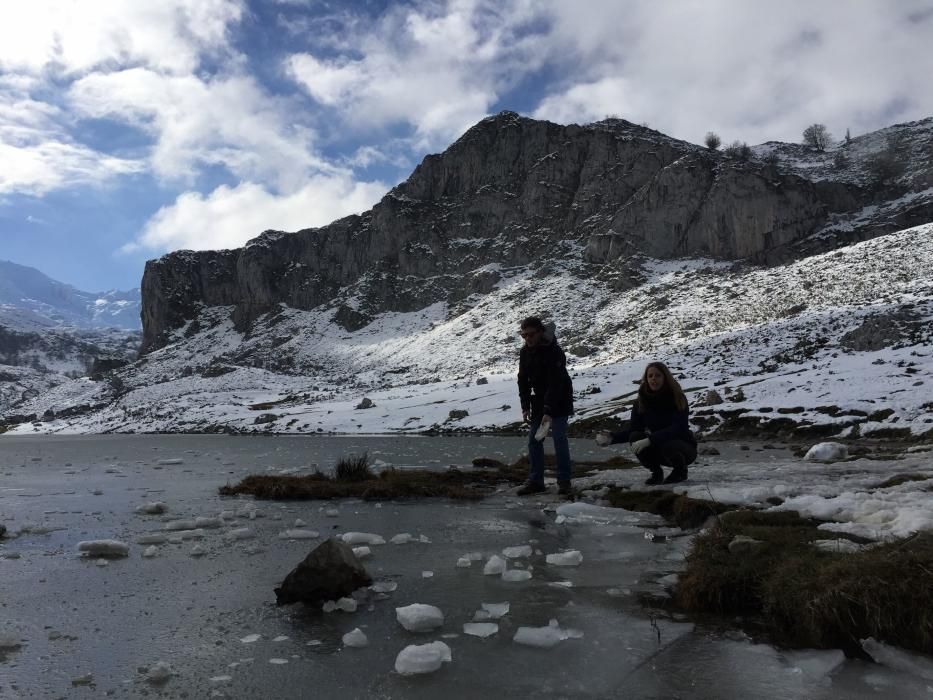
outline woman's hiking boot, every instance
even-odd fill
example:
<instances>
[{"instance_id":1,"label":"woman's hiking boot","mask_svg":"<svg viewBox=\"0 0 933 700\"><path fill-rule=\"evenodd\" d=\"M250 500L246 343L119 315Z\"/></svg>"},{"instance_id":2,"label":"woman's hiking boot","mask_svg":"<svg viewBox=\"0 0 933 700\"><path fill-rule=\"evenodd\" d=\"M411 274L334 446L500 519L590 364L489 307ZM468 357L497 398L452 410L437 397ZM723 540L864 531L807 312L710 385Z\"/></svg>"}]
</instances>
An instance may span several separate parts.
<instances>
[{"instance_id":1,"label":"woman's hiking boot","mask_svg":"<svg viewBox=\"0 0 933 700\"><path fill-rule=\"evenodd\" d=\"M684 481L688 478L688 472L686 467L679 467L673 469L669 475L664 479L663 484L669 484L678 483Z\"/></svg>"},{"instance_id":2,"label":"woman's hiking boot","mask_svg":"<svg viewBox=\"0 0 933 700\"><path fill-rule=\"evenodd\" d=\"M573 494L572 486L570 481L558 481L558 494L564 496L569 496Z\"/></svg>"},{"instance_id":3,"label":"woman's hiking boot","mask_svg":"<svg viewBox=\"0 0 933 700\"><path fill-rule=\"evenodd\" d=\"M534 494L541 493L547 490L544 483L530 480L517 490L516 494L519 496L533 495Z\"/></svg>"},{"instance_id":4,"label":"woman's hiking boot","mask_svg":"<svg viewBox=\"0 0 933 700\"><path fill-rule=\"evenodd\" d=\"M651 469L651 475L644 483L647 485L658 485L664 483L664 478L663 471L659 467L655 467Z\"/></svg>"}]
</instances>

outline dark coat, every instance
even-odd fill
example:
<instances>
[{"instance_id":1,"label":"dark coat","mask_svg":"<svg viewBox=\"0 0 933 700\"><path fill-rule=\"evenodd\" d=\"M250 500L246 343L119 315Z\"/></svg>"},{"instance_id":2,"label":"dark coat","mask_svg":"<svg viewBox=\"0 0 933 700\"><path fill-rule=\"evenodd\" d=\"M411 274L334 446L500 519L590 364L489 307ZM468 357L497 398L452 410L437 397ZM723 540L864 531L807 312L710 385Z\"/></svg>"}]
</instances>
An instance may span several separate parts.
<instances>
[{"instance_id":1,"label":"dark coat","mask_svg":"<svg viewBox=\"0 0 933 700\"><path fill-rule=\"evenodd\" d=\"M555 418L573 415L573 392L571 380L566 368L566 356L555 339L532 346L522 346L519 361L518 383L521 406L523 411L531 409L533 416L539 418L545 414Z\"/></svg>"},{"instance_id":2,"label":"dark coat","mask_svg":"<svg viewBox=\"0 0 933 700\"><path fill-rule=\"evenodd\" d=\"M633 404L629 426L625 430L612 434L612 443L628 442L631 434L649 432L648 436L652 446L659 446L671 440L681 440L696 446L696 440L689 427L689 408L681 410L676 407L672 396L668 402L659 396L659 400L651 401L645 409L641 409L639 399Z\"/></svg>"}]
</instances>

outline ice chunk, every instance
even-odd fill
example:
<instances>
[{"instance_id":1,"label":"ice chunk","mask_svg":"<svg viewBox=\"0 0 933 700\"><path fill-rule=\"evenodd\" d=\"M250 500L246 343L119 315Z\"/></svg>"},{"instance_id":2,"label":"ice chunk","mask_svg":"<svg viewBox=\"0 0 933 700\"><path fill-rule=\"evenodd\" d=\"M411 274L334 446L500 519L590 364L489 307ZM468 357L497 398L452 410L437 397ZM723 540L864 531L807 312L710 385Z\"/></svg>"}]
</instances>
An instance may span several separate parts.
<instances>
[{"instance_id":1,"label":"ice chunk","mask_svg":"<svg viewBox=\"0 0 933 700\"><path fill-rule=\"evenodd\" d=\"M158 685L165 683L170 679L173 673L169 664L163 661L158 661L146 671L146 680L150 683Z\"/></svg>"},{"instance_id":2,"label":"ice chunk","mask_svg":"<svg viewBox=\"0 0 933 700\"><path fill-rule=\"evenodd\" d=\"M303 529L290 529L279 533L278 537L281 539L292 539L296 540L311 539L319 538L319 533L318 531Z\"/></svg>"},{"instance_id":3,"label":"ice chunk","mask_svg":"<svg viewBox=\"0 0 933 700\"><path fill-rule=\"evenodd\" d=\"M356 600L352 598L347 597L343 597L338 599L336 603L337 608L346 612L350 612L351 613L357 611L358 604Z\"/></svg>"},{"instance_id":4,"label":"ice chunk","mask_svg":"<svg viewBox=\"0 0 933 700\"><path fill-rule=\"evenodd\" d=\"M165 513L168 509L167 503L156 501L142 504L135 509L135 512L142 514L160 514Z\"/></svg>"},{"instance_id":5,"label":"ice chunk","mask_svg":"<svg viewBox=\"0 0 933 700\"><path fill-rule=\"evenodd\" d=\"M468 635L485 638L497 633L499 629L498 624L490 622L475 622L471 623L463 623L463 632Z\"/></svg>"},{"instance_id":6,"label":"ice chunk","mask_svg":"<svg viewBox=\"0 0 933 700\"><path fill-rule=\"evenodd\" d=\"M582 554L576 550L566 551L566 552L550 554L546 555L546 560L547 564L557 566L578 566L583 560Z\"/></svg>"},{"instance_id":7,"label":"ice chunk","mask_svg":"<svg viewBox=\"0 0 933 700\"><path fill-rule=\"evenodd\" d=\"M530 545L522 545L520 546L507 547L502 550L502 554L507 558L511 559L513 558L528 557L532 555L532 549Z\"/></svg>"},{"instance_id":8,"label":"ice chunk","mask_svg":"<svg viewBox=\"0 0 933 700\"><path fill-rule=\"evenodd\" d=\"M425 570L427 571L422 571L422 578L431 578L435 575L433 571L429 571Z\"/></svg>"},{"instance_id":9,"label":"ice chunk","mask_svg":"<svg viewBox=\"0 0 933 700\"><path fill-rule=\"evenodd\" d=\"M472 562L470 558L466 556L458 558L456 565L459 568L467 568L471 567Z\"/></svg>"},{"instance_id":10,"label":"ice chunk","mask_svg":"<svg viewBox=\"0 0 933 700\"><path fill-rule=\"evenodd\" d=\"M325 515L328 517L338 517L340 514L339 510L332 508L325 510Z\"/></svg>"},{"instance_id":11,"label":"ice chunk","mask_svg":"<svg viewBox=\"0 0 933 700\"><path fill-rule=\"evenodd\" d=\"M410 675L430 673L438 670L444 662L450 662L452 657L450 648L443 642L436 641L425 645L411 645L406 647L398 654L395 664L395 670L401 675Z\"/></svg>"},{"instance_id":12,"label":"ice chunk","mask_svg":"<svg viewBox=\"0 0 933 700\"><path fill-rule=\"evenodd\" d=\"M124 557L128 556L129 552L129 547L126 543L116 540L108 539L98 540L83 541L79 542L77 547L80 552L85 552L92 556L101 556Z\"/></svg>"},{"instance_id":13,"label":"ice chunk","mask_svg":"<svg viewBox=\"0 0 933 700\"><path fill-rule=\"evenodd\" d=\"M283 665L288 663L288 659L278 658L271 658L267 661L271 664L278 665Z\"/></svg>"},{"instance_id":14,"label":"ice chunk","mask_svg":"<svg viewBox=\"0 0 933 700\"><path fill-rule=\"evenodd\" d=\"M574 584L570 581L561 580L563 581L553 581L548 583L548 586L556 588L572 588Z\"/></svg>"},{"instance_id":15,"label":"ice chunk","mask_svg":"<svg viewBox=\"0 0 933 700\"><path fill-rule=\"evenodd\" d=\"M919 676L933 683L933 662L927 657L921 656L883 643L871 638L861 640L862 648L877 662L890 668Z\"/></svg>"},{"instance_id":16,"label":"ice chunk","mask_svg":"<svg viewBox=\"0 0 933 700\"><path fill-rule=\"evenodd\" d=\"M544 627L519 627L513 638L514 643L540 648L550 648L555 646L564 639L560 629L549 625Z\"/></svg>"},{"instance_id":17,"label":"ice chunk","mask_svg":"<svg viewBox=\"0 0 933 700\"><path fill-rule=\"evenodd\" d=\"M193 530L198 527L195 519L182 519L180 520L174 520L166 522L163 526L163 530L172 531Z\"/></svg>"},{"instance_id":18,"label":"ice chunk","mask_svg":"<svg viewBox=\"0 0 933 700\"><path fill-rule=\"evenodd\" d=\"M519 582L528 580L532 578L532 574L530 571L517 569L503 571L501 577L503 581L512 582Z\"/></svg>"},{"instance_id":19,"label":"ice chunk","mask_svg":"<svg viewBox=\"0 0 933 700\"><path fill-rule=\"evenodd\" d=\"M398 545L410 543L413 539L413 536L409 533L401 533L394 536L390 539L390 543Z\"/></svg>"},{"instance_id":20,"label":"ice chunk","mask_svg":"<svg viewBox=\"0 0 933 700\"><path fill-rule=\"evenodd\" d=\"M389 581L380 581L373 584L370 588L374 593L387 593L395 591L398 586L397 582Z\"/></svg>"},{"instance_id":21,"label":"ice chunk","mask_svg":"<svg viewBox=\"0 0 933 700\"><path fill-rule=\"evenodd\" d=\"M471 561L480 561L484 558L481 552L472 552L466 555Z\"/></svg>"},{"instance_id":22,"label":"ice chunk","mask_svg":"<svg viewBox=\"0 0 933 700\"><path fill-rule=\"evenodd\" d=\"M100 558L95 561L95 565L99 567L104 567L108 566L109 563L107 559L104 558Z\"/></svg>"},{"instance_id":23,"label":"ice chunk","mask_svg":"<svg viewBox=\"0 0 933 700\"><path fill-rule=\"evenodd\" d=\"M232 680L232 676L228 675L221 675L219 676L210 677L209 680L212 683L221 683L228 682Z\"/></svg>"},{"instance_id":24,"label":"ice chunk","mask_svg":"<svg viewBox=\"0 0 933 700\"><path fill-rule=\"evenodd\" d=\"M443 625L444 621L444 616L440 609L434 606L425 604L416 603L403 607L396 608L396 614L398 622L407 630L413 632L420 632L429 631Z\"/></svg>"},{"instance_id":25,"label":"ice chunk","mask_svg":"<svg viewBox=\"0 0 933 700\"><path fill-rule=\"evenodd\" d=\"M542 648L550 648L562 641L568 639L578 639L584 636L582 631L571 629L562 629L556 619L551 619L547 627L520 627L513 638L514 642L525 645Z\"/></svg>"},{"instance_id":26,"label":"ice chunk","mask_svg":"<svg viewBox=\"0 0 933 700\"><path fill-rule=\"evenodd\" d=\"M142 545L164 544L167 540L166 536L161 534L146 534L148 535L143 535L137 538L136 543Z\"/></svg>"},{"instance_id":27,"label":"ice chunk","mask_svg":"<svg viewBox=\"0 0 933 700\"><path fill-rule=\"evenodd\" d=\"M254 538L256 535L252 529L247 527L237 528L232 530L227 533L228 537L234 540L242 540Z\"/></svg>"},{"instance_id":28,"label":"ice chunk","mask_svg":"<svg viewBox=\"0 0 933 700\"><path fill-rule=\"evenodd\" d=\"M217 517L195 517L195 524L196 528L214 529L219 528L224 524L221 519Z\"/></svg>"},{"instance_id":29,"label":"ice chunk","mask_svg":"<svg viewBox=\"0 0 933 700\"><path fill-rule=\"evenodd\" d=\"M501 603L482 603L481 606L483 610L490 616L490 619L497 620L509 613L510 607L510 602L503 602Z\"/></svg>"},{"instance_id":30,"label":"ice chunk","mask_svg":"<svg viewBox=\"0 0 933 700\"><path fill-rule=\"evenodd\" d=\"M485 565L483 571L484 575L501 575L506 569L506 561L497 555L492 555Z\"/></svg>"},{"instance_id":31,"label":"ice chunk","mask_svg":"<svg viewBox=\"0 0 933 700\"><path fill-rule=\"evenodd\" d=\"M340 535L340 539L345 543L351 545L380 545L385 544L385 540L380 536L372 533L354 532L348 532Z\"/></svg>"},{"instance_id":32,"label":"ice chunk","mask_svg":"<svg viewBox=\"0 0 933 700\"><path fill-rule=\"evenodd\" d=\"M419 542L429 544L431 543L431 540L426 536L422 534L421 534L418 539ZM380 505L382 504L377 504L377 508Z\"/></svg>"},{"instance_id":33,"label":"ice chunk","mask_svg":"<svg viewBox=\"0 0 933 700\"><path fill-rule=\"evenodd\" d=\"M804 456L804 460L811 461L829 462L842 460L848 458L848 450L846 445L835 442L823 442L815 445L810 448Z\"/></svg>"},{"instance_id":34,"label":"ice chunk","mask_svg":"<svg viewBox=\"0 0 933 700\"><path fill-rule=\"evenodd\" d=\"M353 630L347 633L342 636L342 641L345 646L353 648L359 648L367 646L369 644L367 636L358 628L354 628Z\"/></svg>"},{"instance_id":35,"label":"ice chunk","mask_svg":"<svg viewBox=\"0 0 933 700\"><path fill-rule=\"evenodd\" d=\"M21 644L19 637L14 634L0 630L0 651L19 648Z\"/></svg>"},{"instance_id":36,"label":"ice chunk","mask_svg":"<svg viewBox=\"0 0 933 700\"><path fill-rule=\"evenodd\" d=\"M305 527L306 523L302 519L298 518L296 518L294 522L294 527L297 528L301 528Z\"/></svg>"},{"instance_id":37,"label":"ice chunk","mask_svg":"<svg viewBox=\"0 0 933 700\"><path fill-rule=\"evenodd\" d=\"M473 622L489 622L492 618L491 614L485 610L479 610L474 613Z\"/></svg>"},{"instance_id":38,"label":"ice chunk","mask_svg":"<svg viewBox=\"0 0 933 700\"><path fill-rule=\"evenodd\" d=\"M547 436L551 426L551 419L547 417L541 420L541 422L538 428L535 433L534 438L537 441L543 441Z\"/></svg>"},{"instance_id":39,"label":"ice chunk","mask_svg":"<svg viewBox=\"0 0 933 700\"><path fill-rule=\"evenodd\" d=\"M193 557L198 557L203 556L207 553L205 549L200 545L195 545L191 550L189 554Z\"/></svg>"},{"instance_id":40,"label":"ice chunk","mask_svg":"<svg viewBox=\"0 0 933 700\"><path fill-rule=\"evenodd\" d=\"M352 550L357 559L363 559L371 556L371 551L370 547L366 546L359 546L357 547L353 547Z\"/></svg>"},{"instance_id":41,"label":"ice chunk","mask_svg":"<svg viewBox=\"0 0 933 700\"><path fill-rule=\"evenodd\" d=\"M156 545L151 545L142 552L142 556L145 558L150 558L155 557L158 551Z\"/></svg>"},{"instance_id":42,"label":"ice chunk","mask_svg":"<svg viewBox=\"0 0 933 700\"><path fill-rule=\"evenodd\" d=\"M174 458L168 459L162 459L158 460L157 465L177 465L184 464L184 461L182 459Z\"/></svg>"},{"instance_id":43,"label":"ice chunk","mask_svg":"<svg viewBox=\"0 0 933 700\"><path fill-rule=\"evenodd\" d=\"M289 637L285 635L280 635L275 637L272 641L277 643L282 642L289 640Z\"/></svg>"}]
</instances>

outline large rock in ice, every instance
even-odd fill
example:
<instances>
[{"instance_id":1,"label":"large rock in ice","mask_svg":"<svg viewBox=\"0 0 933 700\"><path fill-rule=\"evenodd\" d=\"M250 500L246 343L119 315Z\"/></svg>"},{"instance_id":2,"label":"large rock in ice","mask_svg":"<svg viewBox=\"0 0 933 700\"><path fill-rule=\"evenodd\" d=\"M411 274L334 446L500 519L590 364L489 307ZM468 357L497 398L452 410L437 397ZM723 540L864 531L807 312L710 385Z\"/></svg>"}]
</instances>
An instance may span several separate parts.
<instances>
[{"instance_id":1,"label":"large rock in ice","mask_svg":"<svg viewBox=\"0 0 933 700\"><path fill-rule=\"evenodd\" d=\"M812 446L805 455L804 459L808 461L829 462L842 460L848 458L848 453L847 446L843 444L834 442L823 442Z\"/></svg>"},{"instance_id":2,"label":"large rock in ice","mask_svg":"<svg viewBox=\"0 0 933 700\"><path fill-rule=\"evenodd\" d=\"M336 600L350 595L357 589L371 584L372 580L349 546L333 539L328 539L319 545L300 563L288 574L280 587L274 589L278 605L304 602L317 605L329 600Z\"/></svg>"},{"instance_id":3,"label":"large rock in ice","mask_svg":"<svg viewBox=\"0 0 933 700\"><path fill-rule=\"evenodd\" d=\"M437 671L444 662L452 662L451 649L443 642L437 641L423 645L411 645L406 647L398 654L395 664L395 670L402 675L410 675L430 673Z\"/></svg>"},{"instance_id":4,"label":"large rock in ice","mask_svg":"<svg viewBox=\"0 0 933 700\"><path fill-rule=\"evenodd\" d=\"M422 632L432 630L444 624L444 615L440 609L431 605L415 603L404 607L396 608L397 621L407 630L414 632Z\"/></svg>"}]
</instances>

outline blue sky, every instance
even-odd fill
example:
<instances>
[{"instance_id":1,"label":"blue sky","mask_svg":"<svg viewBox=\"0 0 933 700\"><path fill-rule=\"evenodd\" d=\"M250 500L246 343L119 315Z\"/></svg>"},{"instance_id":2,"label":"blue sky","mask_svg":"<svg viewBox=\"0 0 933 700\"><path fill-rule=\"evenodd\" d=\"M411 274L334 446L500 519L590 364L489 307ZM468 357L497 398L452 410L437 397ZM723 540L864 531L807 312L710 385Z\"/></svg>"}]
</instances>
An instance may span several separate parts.
<instances>
[{"instance_id":1,"label":"blue sky","mask_svg":"<svg viewBox=\"0 0 933 700\"><path fill-rule=\"evenodd\" d=\"M289 0L32 0L0 3L0 258L39 268L51 276L90 291L138 286L145 260L175 249L237 247L267 228L298 230L369 208L428 154L441 151L478 119L505 109L562 123L588 123L613 114L675 136L698 143L710 129L727 141L797 140L808 123L824 122L833 134L857 133L933 115L932 0L791 0L779 3L714 0L459 0L420 2Z\"/></svg>"}]
</instances>

